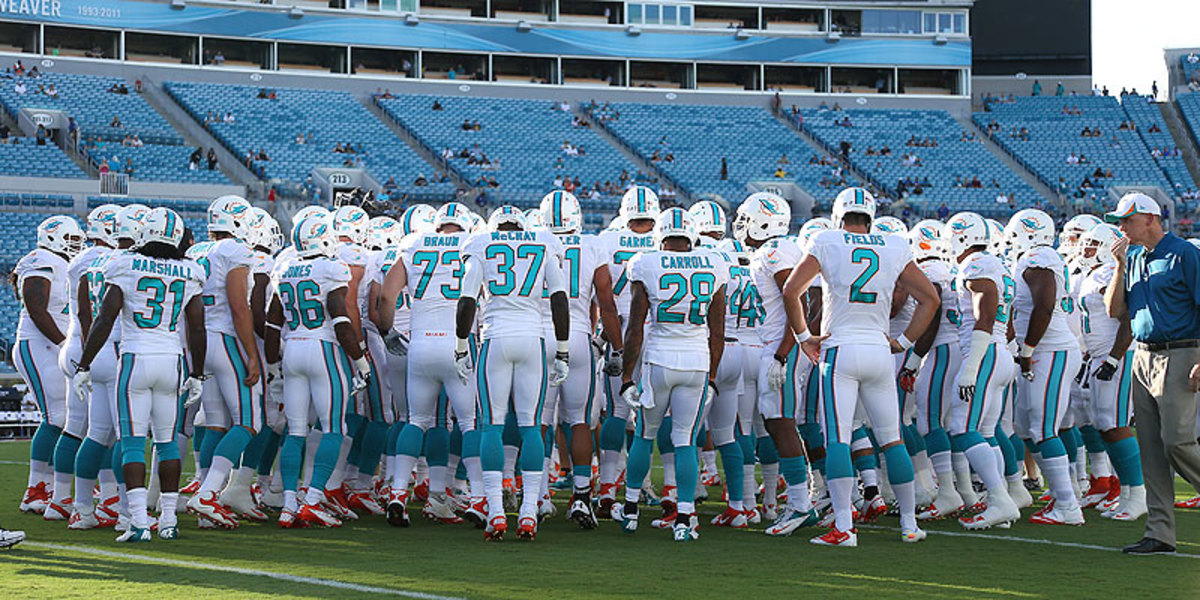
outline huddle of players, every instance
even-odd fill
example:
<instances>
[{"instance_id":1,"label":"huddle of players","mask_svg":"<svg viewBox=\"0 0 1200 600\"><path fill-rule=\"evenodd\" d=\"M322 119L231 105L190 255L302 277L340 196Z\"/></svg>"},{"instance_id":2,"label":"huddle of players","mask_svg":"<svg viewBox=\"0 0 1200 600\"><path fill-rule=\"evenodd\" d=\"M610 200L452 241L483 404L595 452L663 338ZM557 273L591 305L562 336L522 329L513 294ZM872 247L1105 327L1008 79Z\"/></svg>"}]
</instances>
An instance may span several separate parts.
<instances>
[{"instance_id":1,"label":"huddle of players","mask_svg":"<svg viewBox=\"0 0 1200 600\"><path fill-rule=\"evenodd\" d=\"M1056 252L1053 221L1039 210L1020 211L1005 228L971 213L917 224L910 233L891 217L874 218L875 200L859 187L838 194L831 220L813 218L789 238L790 208L772 193L756 193L741 203L728 240L725 214L712 202L660 211L653 191L635 186L622 199L619 218L599 236L583 235L580 203L567 192L552 192L529 214L505 205L485 222L461 204L410 208L401 221L369 217L359 208L307 208L296 214L288 248L271 216L236 197L220 197L209 209L210 240L184 249L182 222L170 209L102 206L89 215L87 238L70 217L52 217L39 227L38 248L17 265L24 308L14 359L47 417L33 442L29 488L21 506L80 529L116 524L128 542L176 537L180 449L193 434L200 475L187 507L205 527L236 527L239 517L265 521L251 487L282 487L281 527L336 526L363 510L405 527L414 469L428 463L425 517L449 524L471 520L492 540L506 534L512 474L519 456L524 491L518 512L518 537L534 539L540 518L554 512L547 493L555 426L567 433L573 487L568 517L588 530L607 517L636 532L655 441L664 465L663 517L652 522L681 541L697 538L698 446L710 440L723 459L728 507L711 525L744 528L765 518L772 536L820 523L831 529L814 544L856 545L854 522L873 520L897 503L904 542L925 538L916 521L958 515L968 529L1010 525L1032 500L1021 483L1021 455L1030 452L1050 485L1052 501L1031 521L1082 525L1081 505L1101 504L1114 519L1135 519L1146 511L1129 419L1128 332L1103 313L1103 288L1112 272L1115 228L1078 218L1069 223ZM145 485L146 434L153 435L159 498L150 503ZM467 493L454 494L452 477L460 462L466 473ZM986 502L973 491L972 470L987 488ZM763 472L762 507L755 501L757 464ZM592 503L593 455L598 458L598 498ZM878 482L879 459L887 465L887 487ZM894 371L879 370L885 354L893 354ZM157 524L148 517L147 504L160 506ZM1087 461L1091 489L1079 491ZM91 499L99 473L100 503Z\"/></svg>"}]
</instances>

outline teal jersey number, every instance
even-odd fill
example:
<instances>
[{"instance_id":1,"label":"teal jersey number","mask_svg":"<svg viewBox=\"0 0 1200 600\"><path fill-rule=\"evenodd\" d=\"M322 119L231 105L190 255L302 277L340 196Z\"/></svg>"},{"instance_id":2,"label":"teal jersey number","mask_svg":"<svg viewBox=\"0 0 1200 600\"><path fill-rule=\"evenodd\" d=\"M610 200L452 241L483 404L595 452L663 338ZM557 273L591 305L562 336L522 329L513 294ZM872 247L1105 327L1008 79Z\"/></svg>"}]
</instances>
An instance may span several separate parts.
<instances>
[{"instance_id":1,"label":"teal jersey number","mask_svg":"<svg viewBox=\"0 0 1200 600\"><path fill-rule=\"evenodd\" d=\"M438 264L452 268L452 276L455 285L444 284L439 288L444 299L458 299L460 294L460 284L464 269L459 254L457 250L440 253L426 250L413 253L413 265L421 268L422 270L413 295L417 299L422 299Z\"/></svg>"},{"instance_id":2,"label":"teal jersey number","mask_svg":"<svg viewBox=\"0 0 1200 600\"><path fill-rule=\"evenodd\" d=\"M515 254L512 248L506 245L496 245L488 246L485 251L485 258L491 260L499 258L500 262L497 266L498 274L501 278L499 282L493 281L489 282L489 292L493 295L505 296L511 294L516 288L516 276L514 269L517 260L530 260L530 266L519 291L519 296L530 296L542 272L542 266L544 261L545 247L538 244L524 244L517 247Z\"/></svg>"},{"instance_id":3,"label":"teal jersey number","mask_svg":"<svg viewBox=\"0 0 1200 600\"><path fill-rule=\"evenodd\" d=\"M660 276L659 288L662 292L673 288L671 297L661 303L656 310L656 320L661 323L676 323L681 324L685 321L695 325L705 325L709 305L713 297L716 280L714 273L696 272L689 278L679 273L667 273ZM687 313L675 312L671 310L688 296L690 291L692 299Z\"/></svg>"},{"instance_id":4,"label":"teal jersey number","mask_svg":"<svg viewBox=\"0 0 1200 600\"><path fill-rule=\"evenodd\" d=\"M863 292L862 288L869 282L878 271L879 265L879 256L874 250L867 248L855 248L851 255L851 263L856 264L866 263L866 268L851 284L849 302L872 304L876 302L877 294L873 292Z\"/></svg>"},{"instance_id":5,"label":"teal jersey number","mask_svg":"<svg viewBox=\"0 0 1200 600\"><path fill-rule=\"evenodd\" d=\"M1008 310L1015 298L1016 282L1008 275L1003 275L1003 288L1001 301L998 307L995 320L1002 324L1007 323L1009 319L1009 310Z\"/></svg>"},{"instance_id":6,"label":"teal jersey number","mask_svg":"<svg viewBox=\"0 0 1200 600\"><path fill-rule=\"evenodd\" d=\"M278 285L281 303L288 315L287 326L293 331L302 325L307 329L316 329L322 326L325 320L324 306L320 299L320 286L312 280L299 281L295 286L288 282L282 282Z\"/></svg>"},{"instance_id":7,"label":"teal jersey number","mask_svg":"<svg viewBox=\"0 0 1200 600\"><path fill-rule=\"evenodd\" d=\"M621 273L613 287L613 291L614 295L620 295L628 283L627 271L623 267ZM622 265L637 254L632 251L619 251L614 253L613 261L612 265Z\"/></svg>"},{"instance_id":8,"label":"teal jersey number","mask_svg":"<svg viewBox=\"0 0 1200 600\"><path fill-rule=\"evenodd\" d=\"M179 317L182 307L186 284L184 280L174 279L169 286L159 278L147 276L139 280L136 287L138 292L151 291L154 295L147 298L146 306L149 311L148 315L141 312L135 312L132 318L138 327L145 329L157 328L161 325L164 312L163 302L165 301L168 292L173 296L169 324L169 331L176 331Z\"/></svg>"},{"instance_id":9,"label":"teal jersey number","mask_svg":"<svg viewBox=\"0 0 1200 600\"><path fill-rule=\"evenodd\" d=\"M1090 312L1085 298L1081 298L1080 304L1082 315L1082 329L1083 333L1089 334L1091 333L1090 320Z\"/></svg>"},{"instance_id":10,"label":"teal jersey number","mask_svg":"<svg viewBox=\"0 0 1200 600\"><path fill-rule=\"evenodd\" d=\"M573 299L579 298L580 292L581 248L577 247L573 247L565 249L564 257L568 265L567 273L568 277L568 289L569 297Z\"/></svg>"},{"instance_id":11,"label":"teal jersey number","mask_svg":"<svg viewBox=\"0 0 1200 600\"><path fill-rule=\"evenodd\" d=\"M760 296L752 279L748 277L743 277L739 285L728 300L728 306L729 314L737 319L739 326L744 326L752 329L762 322L765 317Z\"/></svg>"},{"instance_id":12,"label":"teal jersey number","mask_svg":"<svg viewBox=\"0 0 1200 600\"><path fill-rule=\"evenodd\" d=\"M92 271L85 274L88 282L88 295L91 307L91 313L93 320L97 317L100 311L100 307L105 284L104 273L97 271Z\"/></svg>"}]
</instances>

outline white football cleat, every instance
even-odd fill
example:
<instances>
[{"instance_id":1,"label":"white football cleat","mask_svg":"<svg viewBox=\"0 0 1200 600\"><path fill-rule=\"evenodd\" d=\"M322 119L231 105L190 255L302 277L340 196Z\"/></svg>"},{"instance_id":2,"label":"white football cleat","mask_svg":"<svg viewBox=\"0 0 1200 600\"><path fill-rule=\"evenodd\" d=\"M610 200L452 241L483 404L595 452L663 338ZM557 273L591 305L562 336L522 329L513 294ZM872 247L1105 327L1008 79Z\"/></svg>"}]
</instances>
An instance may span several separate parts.
<instances>
[{"instance_id":1,"label":"white football cleat","mask_svg":"<svg viewBox=\"0 0 1200 600\"><path fill-rule=\"evenodd\" d=\"M926 539L927 537L927 533L918 527L918 528L910 530L906 529L902 530L901 535L901 541L905 543L917 543Z\"/></svg>"},{"instance_id":2,"label":"white football cleat","mask_svg":"<svg viewBox=\"0 0 1200 600\"><path fill-rule=\"evenodd\" d=\"M612 506L611 513L612 520L620 524L624 533L631 534L635 533L638 527L638 512L626 514L624 508L624 503L618 502Z\"/></svg>"},{"instance_id":3,"label":"white football cleat","mask_svg":"<svg viewBox=\"0 0 1200 600\"><path fill-rule=\"evenodd\" d=\"M1082 511L1078 506L1068 509L1056 504L1052 509L1032 516L1029 522L1037 524L1064 525L1081 526L1085 524L1085 520Z\"/></svg>"},{"instance_id":4,"label":"white football cleat","mask_svg":"<svg viewBox=\"0 0 1200 600\"><path fill-rule=\"evenodd\" d=\"M229 511L234 513L240 517L257 522L264 522L268 520L268 516L259 509L254 501L252 493L247 485L232 483L218 496L218 501Z\"/></svg>"},{"instance_id":5,"label":"white football cleat","mask_svg":"<svg viewBox=\"0 0 1200 600\"><path fill-rule=\"evenodd\" d=\"M446 524L459 524L465 520L456 513L454 505L445 492L431 492L428 497L422 511L423 516L427 519Z\"/></svg>"},{"instance_id":6,"label":"white football cleat","mask_svg":"<svg viewBox=\"0 0 1200 600\"><path fill-rule=\"evenodd\" d=\"M829 530L826 534L810 539L810 543L817 545L836 547L857 547L857 534L854 528L847 532L840 531L835 527Z\"/></svg>"},{"instance_id":7,"label":"white football cleat","mask_svg":"<svg viewBox=\"0 0 1200 600\"><path fill-rule=\"evenodd\" d=\"M999 494L994 494L991 502L983 512L975 515L959 519L960 524L967 530L981 530L1012 523L1020 518L1020 511L1010 499L1003 497Z\"/></svg>"},{"instance_id":8,"label":"white football cleat","mask_svg":"<svg viewBox=\"0 0 1200 600\"><path fill-rule=\"evenodd\" d=\"M698 530L699 526L699 522L697 516L693 514L688 516L688 520L687 524L676 522L672 527L674 541L680 542L693 541L699 539L700 535Z\"/></svg>"}]
</instances>

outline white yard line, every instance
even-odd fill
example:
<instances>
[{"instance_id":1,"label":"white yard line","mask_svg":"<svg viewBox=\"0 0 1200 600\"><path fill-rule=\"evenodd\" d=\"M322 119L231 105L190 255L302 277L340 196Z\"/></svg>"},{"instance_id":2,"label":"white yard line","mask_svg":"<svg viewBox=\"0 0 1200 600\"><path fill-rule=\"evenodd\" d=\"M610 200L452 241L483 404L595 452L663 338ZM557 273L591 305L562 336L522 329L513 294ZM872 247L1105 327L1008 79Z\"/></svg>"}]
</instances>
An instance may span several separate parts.
<instances>
[{"instance_id":1,"label":"white yard line","mask_svg":"<svg viewBox=\"0 0 1200 600\"><path fill-rule=\"evenodd\" d=\"M941 536L996 540L1042 545L1048 545L1062 547L1113 552L1121 552L1121 547L1112 547L1089 544L1012 536L981 533L962 531L963 532L934 530L926 530L930 536ZM899 532L900 528L872 525L857 525L861 528L894 531ZM1163 556L1172 556L1180 558L1200 559L1200 554L1178 553Z\"/></svg>"}]
</instances>

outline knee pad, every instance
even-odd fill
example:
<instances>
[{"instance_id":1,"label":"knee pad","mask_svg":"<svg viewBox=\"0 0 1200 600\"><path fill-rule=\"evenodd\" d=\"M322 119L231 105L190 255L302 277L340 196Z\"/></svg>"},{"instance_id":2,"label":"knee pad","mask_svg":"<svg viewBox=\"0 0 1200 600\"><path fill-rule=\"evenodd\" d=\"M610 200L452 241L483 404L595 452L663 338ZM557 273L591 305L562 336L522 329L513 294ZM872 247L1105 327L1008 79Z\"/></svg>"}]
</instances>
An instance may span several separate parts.
<instances>
[{"instance_id":1,"label":"knee pad","mask_svg":"<svg viewBox=\"0 0 1200 600\"><path fill-rule=\"evenodd\" d=\"M146 437L142 436L131 436L121 439L122 449L122 466L127 464L136 463L146 464Z\"/></svg>"},{"instance_id":2,"label":"knee pad","mask_svg":"<svg viewBox=\"0 0 1200 600\"><path fill-rule=\"evenodd\" d=\"M160 463L172 460L180 460L181 456L179 450L178 444L172 440L167 442L155 442L154 446L158 459Z\"/></svg>"}]
</instances>

